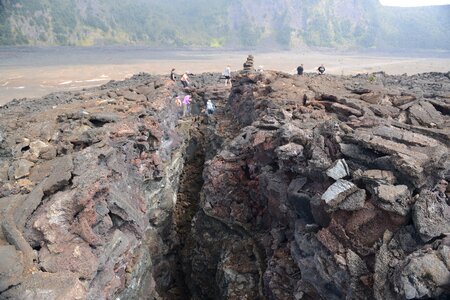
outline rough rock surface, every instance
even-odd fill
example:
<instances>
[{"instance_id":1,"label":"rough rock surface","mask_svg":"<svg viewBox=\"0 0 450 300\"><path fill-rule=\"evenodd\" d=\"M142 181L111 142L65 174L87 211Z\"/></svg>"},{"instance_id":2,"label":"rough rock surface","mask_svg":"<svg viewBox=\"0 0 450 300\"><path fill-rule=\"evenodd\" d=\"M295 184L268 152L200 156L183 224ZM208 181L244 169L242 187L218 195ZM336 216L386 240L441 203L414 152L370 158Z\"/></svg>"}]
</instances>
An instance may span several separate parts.
<instances>
[{"instance_id":1,"label":"rough rock surface","mask_svg":"<svg viewBox=\"0 0 450 300\"><path fill-rule=\"evenodd\" d=\"M101 87L74 93L58 93L33 101L13 102L1 108L0 131L0 299L381 299L447 299L450 295L450 187L450 143L448 99L450 80L445 74L431 73L412 76L388 76L382 73L345 77L305 75L295 76L273 71L244 72L234 75L231 91L218 82L219 74L193 75L191 87L185 90L167 78L140 74L122 82L111 82ZM173 96L192 94L192 115L181 118ZM202 113L207 99L212 99L217 108L213 116Z\"/></svg>"},{"instance_id":2,"label":"rough rock surface","mask_svg":"<svg viewBox=\"0 0 450 300\"><path fill-rule=\"evenodd\" d=\"M263 263L255 262L263 273L263 287L261 297L272 299L404 299L449 296L448 257L441 254L441 241L449 233L446 229L449 191L444 183L439 190L433 187L443 179L449 179L449 115L422 95L432 92L432 83L427 81L442 80L442 93L449 93L450 83L443 74L428 74L400 78L377 73L375 84L363 76L340 78L330 76L308 76L296 77L270 71L263 74L247 74L235 79L229 103L233 115L242 128L240 133L214 158L205 167L202 207L205 213L253 237L252 245L258 245ZM435 119L434 125L407 104L412 101L428 109L428 115ZM257 288L248 284L239 290L241 299ZM410 91L410 86L419 87L423 93L417 95ZM421 250L428 247L436 249L434 254ZM362 88L365 94L372 93L371 97L361 97ZM421 204L426 199L434 205ZM427 244L430 238L434 239L431 245Z\"/></svg>"}]
</instances>

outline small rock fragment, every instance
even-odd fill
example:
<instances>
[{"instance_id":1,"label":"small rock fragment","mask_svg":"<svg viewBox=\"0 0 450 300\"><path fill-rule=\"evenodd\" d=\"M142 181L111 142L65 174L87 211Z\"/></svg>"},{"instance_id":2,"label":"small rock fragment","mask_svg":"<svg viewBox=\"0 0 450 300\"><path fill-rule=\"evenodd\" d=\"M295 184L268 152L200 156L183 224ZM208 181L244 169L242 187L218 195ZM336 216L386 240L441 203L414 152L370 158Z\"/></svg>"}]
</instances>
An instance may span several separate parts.
<instances>
[{"instance_id":1,"label":"small rock fragment","mask_svg":"<svg viewBox=\"0 0 450 300\"><path fill-rule=\"evenodd\" d=\"M340 203L346 198L350 195L358 190L358 187L351 182L345 180L339 179L327 189L321 198L323 200L329 205L333 207L337 206Z\"/></svg>"},{"instance_id":2,"label":"small rock fragment","mask_svg":"<svg viewBox=\"0 0 450 300\"><path fill-rule=\"evenodd\" d=\"M340 159L336 161L333 164L326 172L327 175L335 180L336 180L349 176L350 174L349 168L345 160L346 159Z\"/></svg>"}]
</instances>

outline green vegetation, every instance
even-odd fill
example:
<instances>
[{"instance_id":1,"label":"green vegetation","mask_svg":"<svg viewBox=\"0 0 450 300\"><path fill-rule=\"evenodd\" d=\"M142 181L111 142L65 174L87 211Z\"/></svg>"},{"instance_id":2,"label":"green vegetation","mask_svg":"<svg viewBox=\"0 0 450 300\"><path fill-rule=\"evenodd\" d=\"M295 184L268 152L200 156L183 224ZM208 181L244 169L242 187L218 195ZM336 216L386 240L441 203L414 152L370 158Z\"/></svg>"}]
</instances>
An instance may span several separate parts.
<instances>
[{"instance_id":1,"label":"green vegetation","mask_svg":"<svg viewBox=\"0 0 450 300\"><path fill-rule=\"evenodd\" d=\"M286 49L305 44L309 46L324 47L338 47L433 48L450 49L450 40L447 35L450 28L450 7L438 7L405 9L381 7L377 0L357 1L327 0L286 0L283 8L276 0L258 0L250 3L242 0L173 0L169 1L157 0L0 0L0 45L76 45L89 46L99 44L144 44L157 47L256 47L260 45L269 45Z\"/></svg>"}]
</instances>

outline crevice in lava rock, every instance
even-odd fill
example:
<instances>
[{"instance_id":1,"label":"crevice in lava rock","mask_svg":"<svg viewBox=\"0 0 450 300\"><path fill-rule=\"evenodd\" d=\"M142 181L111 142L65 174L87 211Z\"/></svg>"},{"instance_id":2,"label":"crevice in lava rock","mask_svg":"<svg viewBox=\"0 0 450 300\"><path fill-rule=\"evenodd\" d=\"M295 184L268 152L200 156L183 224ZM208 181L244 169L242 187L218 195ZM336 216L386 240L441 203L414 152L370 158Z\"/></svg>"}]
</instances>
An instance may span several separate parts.
<instances>
[{"instance_id":1,"label":"crevice in lava rock","mask_svg":"<svg viewBox=\"0 0 450 300\"><path fill-rule=\"evenodd\" d=\"M201 131L201 124L197 124L191 130L191 139L186 150L185 165L181 177L174 214L175 229L180 240L180 243L176 250L177 256L178 277L183 279L183 281L190 281L191 274L185 274L183 265L184 265L182 254L183 249L187 246L187 244L192 242L191 231L191 226L192 220L199 209L200 193L203 183L202 175L205 159L205 154L204 143L205 145L204 135ZM185 282L177 284L184 289L184 296L189 299L191 294Z\"/></svg>"}]
</instances>

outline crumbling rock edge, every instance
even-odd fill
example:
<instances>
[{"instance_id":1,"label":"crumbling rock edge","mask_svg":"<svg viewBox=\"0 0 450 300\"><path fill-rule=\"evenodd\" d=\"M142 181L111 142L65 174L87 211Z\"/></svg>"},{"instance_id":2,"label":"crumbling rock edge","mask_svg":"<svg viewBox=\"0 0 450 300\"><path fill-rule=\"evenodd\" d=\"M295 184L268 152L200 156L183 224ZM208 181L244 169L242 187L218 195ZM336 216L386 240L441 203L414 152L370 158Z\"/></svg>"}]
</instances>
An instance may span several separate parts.
<instances>
[{"instance_id":1,"label":"crumbling rock edge","mask_svg":"<svg viewBox=\"0 0 450 300\"><path fill-rule=\"evenodd\" d=\"M445 298L449 295L450 279L449 136L450 80L446 74L430 73L409 76L388 76L383 73L345 77L305 75L300 77L272 71L256 74L247 60L244 73L234 74L232 92L217 83L220 74L193 75L193 116L180 119L172 96L183 93L176 84L165 78L140 74L124 82L111 82L102 87L78 93L58 93L34 101L14 102L1 108L0 133L0 209L2 228L0 235L0 299L20 299L30 295L35 299L387 299ZM206 116L200 111L207 99L212 99L218 108L213 116Z\"/></svg>"}]
</instances>

